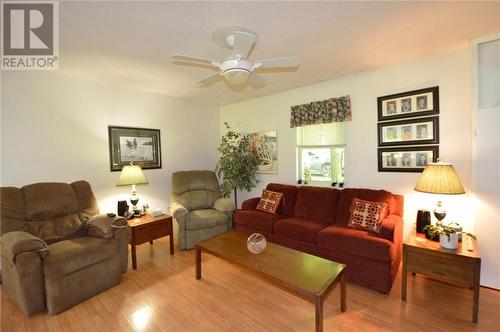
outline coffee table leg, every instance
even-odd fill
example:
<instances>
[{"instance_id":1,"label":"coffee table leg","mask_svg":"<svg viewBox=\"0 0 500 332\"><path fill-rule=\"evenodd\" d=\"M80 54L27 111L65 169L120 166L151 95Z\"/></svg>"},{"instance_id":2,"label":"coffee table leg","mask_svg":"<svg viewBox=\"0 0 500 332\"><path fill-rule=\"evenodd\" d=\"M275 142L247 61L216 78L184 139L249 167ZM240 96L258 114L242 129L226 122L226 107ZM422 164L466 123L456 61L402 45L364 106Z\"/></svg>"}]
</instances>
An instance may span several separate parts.
<instances>
[{"instance_id":1,"label":"coffee table leg","mask_svg":"<svg viewBox=\"0 0 500 332\"><path fill-rule=\"evenodd\" d=\"M131 244L132 261L132 266L135 271L137 269L137 265L136 250L136 246L133 244Z\"/></svg>"},{"instance_id":2,"label":"coffee table leg","mask_svg":"<svg viewBox=\"0 0 500 332\"><path fill-rule=\"evenodd\" d=\"M201 250L197 248L195 248L195 277L198 281L201 277Z\"/></svg>"},{"instance_id":3,"label":"coffee table leg","mask_svg":"<svg viewBox=\"0 0 500 332\"><path fill-rule=\"evenodd\" d=\"M340 279L340 292L341 290L340 303L341 311L344 312L346 311L346 295L347 297L346 290L346 278L344 273L343 273Z\"/></svg>"},{"instance_id":4,"label":"coffee table leg","mask_svg":"<svg viewBox=\"0 0 500 332\"><path fill-rule=\"evenodd\" d=\"M316 296L315 305L315 316L316 332L322 332L323 330L323 300L320 296Z\"/></svg>"}]
</instances>

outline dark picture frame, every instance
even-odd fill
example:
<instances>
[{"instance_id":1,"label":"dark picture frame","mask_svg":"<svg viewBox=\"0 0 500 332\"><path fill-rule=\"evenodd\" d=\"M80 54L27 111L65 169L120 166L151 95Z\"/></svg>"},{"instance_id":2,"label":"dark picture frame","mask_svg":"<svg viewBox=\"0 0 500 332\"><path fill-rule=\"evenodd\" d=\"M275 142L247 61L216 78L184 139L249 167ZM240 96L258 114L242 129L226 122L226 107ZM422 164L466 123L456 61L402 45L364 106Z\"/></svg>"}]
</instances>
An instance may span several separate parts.
<instances>
[{"instance_id":1,"label":"dark picture frame","mask_svg":"<svg viewBox=\"0 0 500 332\"><path fill-rule=\"evenodd\" d=\"M119 171L125 166L133 162L133 164L141 166L142 169L155 169L162 168L161 159L161 153L160 130L156 129L128 127L116 126L108 126L109 151L110 157L110 172Z\"/></svg>"},{"instance_id":2,"label":"dark picture frame","mask_svg":"<svg viewBox=\"0 0 500 332\"><path fill-rule=\"evenodd\" d=\"M439 144L439 119L438 115L433 117L419 118L408 120L386 122L378 123L378 143L379 147L384 146L412 145L429 144Z\"/></svg>"},{"instance_id":3,"label":"dark picture frame","mask_svg":"<svg viewBox=\"0 0 500 332\"><path fill-rule=\"evenodd\" d=\"M378 121L385 121L406 118L436 115L439 114L439 89L438 85L433 87L384 96L377 98L378 108Z\"/></svg>"},{"instance_id":4,"label":"dark picture frame","mask_svg":"<svg viewBox=\"0 0 500 332\"><path fill-rule=\"evenodd\" d=\"M428 162L436 162L439 157L439 145L424 145L426 146L406 147L378 148L378 172L422 172Z\"/></svg>"}]
</instances>

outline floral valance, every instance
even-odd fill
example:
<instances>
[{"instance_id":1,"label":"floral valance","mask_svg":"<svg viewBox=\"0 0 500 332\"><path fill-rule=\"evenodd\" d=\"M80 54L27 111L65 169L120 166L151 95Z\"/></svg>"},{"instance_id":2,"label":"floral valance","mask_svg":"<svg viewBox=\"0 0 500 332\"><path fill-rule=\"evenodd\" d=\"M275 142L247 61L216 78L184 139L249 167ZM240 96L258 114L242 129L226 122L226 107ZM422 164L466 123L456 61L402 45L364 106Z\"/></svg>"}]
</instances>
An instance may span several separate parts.
<instances>
[{"instance_id":1,"label":"floral valance","mask_svg":"<svg viewBox=\"0 0 500 332\"><path fill-rule=\"evenodd\" d=\"M290 124L291 128L309 125L337 122L351 121L352 117L351 110L351 105L349 96L342 96L344 97L332 98L326 100L311 102L306 104L291 106L291 113Z\"/></svg>"}]
</instances>

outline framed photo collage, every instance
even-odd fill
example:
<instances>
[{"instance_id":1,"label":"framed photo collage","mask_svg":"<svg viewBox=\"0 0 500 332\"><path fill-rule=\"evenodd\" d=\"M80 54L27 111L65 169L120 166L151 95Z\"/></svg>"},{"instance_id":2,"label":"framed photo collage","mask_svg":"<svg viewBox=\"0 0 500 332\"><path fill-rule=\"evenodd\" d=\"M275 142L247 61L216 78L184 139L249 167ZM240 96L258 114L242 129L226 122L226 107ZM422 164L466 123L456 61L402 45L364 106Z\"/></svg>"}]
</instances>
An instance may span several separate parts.
<instances>
[{"instance_id":1,"label":"framed photo collage","mask_svg":"<svg viewBox=\"0 0 500 332\"><path fill-rule=\"evenodd\" d=\"M428 162L436 162L439 155L439 86L390 95L378 97L378 172L422 172Z\"/></svg>"}]
</instances>

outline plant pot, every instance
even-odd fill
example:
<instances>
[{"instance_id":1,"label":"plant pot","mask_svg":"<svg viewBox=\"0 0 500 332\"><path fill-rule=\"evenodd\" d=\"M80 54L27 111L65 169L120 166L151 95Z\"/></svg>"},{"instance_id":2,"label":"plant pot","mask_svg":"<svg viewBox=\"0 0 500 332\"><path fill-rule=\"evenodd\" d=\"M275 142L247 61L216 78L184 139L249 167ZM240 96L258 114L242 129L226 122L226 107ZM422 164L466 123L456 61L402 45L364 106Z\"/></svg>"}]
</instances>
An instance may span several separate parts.
<instances>
[{"instance_id":1,"label":"plant pot","mask_svg":"<svg viewBox=\"0 0 500 332\"><path fill-rule=\"evenodd\" d=\"M440 234L439 237L441 247L448 249L456 249L458 246L458 234L456 233L453 234L450 234L450 236L449 241L447 235L445 234Z\"/></svg>"}]
</instances>

